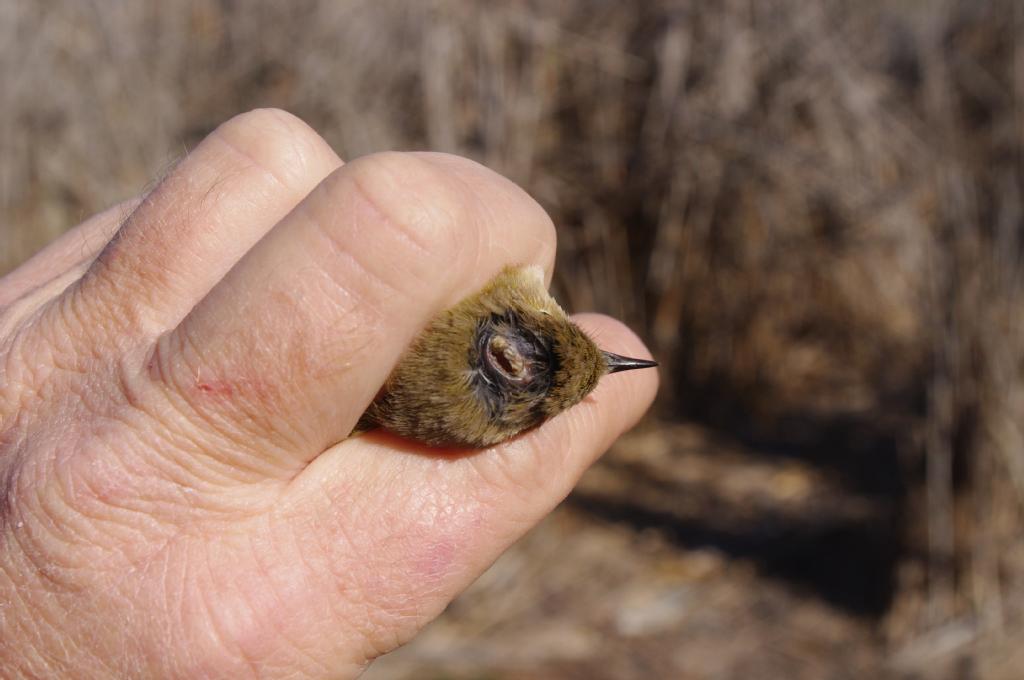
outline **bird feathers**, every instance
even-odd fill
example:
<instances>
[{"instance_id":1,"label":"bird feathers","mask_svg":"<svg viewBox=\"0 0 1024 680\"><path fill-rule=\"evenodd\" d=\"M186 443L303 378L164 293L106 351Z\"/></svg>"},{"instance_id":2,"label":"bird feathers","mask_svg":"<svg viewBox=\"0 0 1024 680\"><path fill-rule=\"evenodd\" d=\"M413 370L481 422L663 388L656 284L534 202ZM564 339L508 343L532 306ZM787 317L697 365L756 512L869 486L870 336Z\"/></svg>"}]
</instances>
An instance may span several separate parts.
<instances>
[{"instance_id":1,"label":"bird feathers","mask_svg":"<svg viewBox=\"0 0 1024 680\"><path fill-rule=\"evenodd\" d=\"M546 291L542 269L534 266L507 267L479 291L438 315L414 341L358 424L356 432L378 427L433 446L481 447L499 443L548 419L582 400L609 370L605 354L570 319Z\"/></svg>"}]
</instances>

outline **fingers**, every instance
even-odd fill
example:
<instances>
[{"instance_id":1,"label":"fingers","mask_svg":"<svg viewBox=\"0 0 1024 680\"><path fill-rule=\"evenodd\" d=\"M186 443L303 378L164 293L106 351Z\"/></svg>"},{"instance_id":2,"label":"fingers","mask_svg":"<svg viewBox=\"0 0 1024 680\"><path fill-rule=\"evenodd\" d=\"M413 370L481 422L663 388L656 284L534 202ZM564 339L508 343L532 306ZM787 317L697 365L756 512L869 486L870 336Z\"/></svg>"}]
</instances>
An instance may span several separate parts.
<instances>
[{"instance_id":1,"label":"fingers","mask_svg":"<svg viewBox=\"0 0 1024 680\"><path fill-rule=\"evenodd\" d=\"M343 442L312 462L292 484L278 505L294 526L300 526L313 572L325 579L316 592L336 592L329 580L361 584L358 593L376 625L367 630L367 647L382 652L406 639L440 611L506 549L567 495L585 469L624 431L639 419L654 398L658 381L656 370L640 370L605 376L595 391L584 401L531 432L504 445L467 455L420 448L384 434L375 433ZM646 347L627 328L607 317L587 315L576 319L603 348L629 356L649 357Z\"/></svg>"},{"instance_id":2,"label":"fingers","mask_svg":"<svg viewBox=\"0 0 1024 680\"><path fill-rule=\"evenodd\" d=\"M239 428L241 440L268 443L293 474L330 444L346 437L407 346L433 315L479 288L508 263L538 263L550 271L554 250L553 224L540 207L514 184L472 161L444 155L384 153L357 160L336 171L238 263L182 323L157 346L157 375L206 423Z\"/></svg>"},{"instance_id":3,"label":"fingers","mask_svg":"<svg viewBox=\"0 0 1024 680\"><path fill-rule=\"evenodd\" d=\"M134 198L114 206L76 226L63 234L16 269L5 276L0 284L0 306L5 305L46 283L90 262L103 248L141 199Z\"/></svg>"},{"instance_id":4,"label":"fingers","mask_svg":"<svg viewBox=\"0 0 1024 680\"><path fill-rule=\"evenodd\" d=\"M260 110L238 116L219 127L177 166L136 209L71 292L84 323L120 334L154 334L174 326L247 250L342 162L324 141L300 120L282 111Z\"/></svg>"}]
</instances>

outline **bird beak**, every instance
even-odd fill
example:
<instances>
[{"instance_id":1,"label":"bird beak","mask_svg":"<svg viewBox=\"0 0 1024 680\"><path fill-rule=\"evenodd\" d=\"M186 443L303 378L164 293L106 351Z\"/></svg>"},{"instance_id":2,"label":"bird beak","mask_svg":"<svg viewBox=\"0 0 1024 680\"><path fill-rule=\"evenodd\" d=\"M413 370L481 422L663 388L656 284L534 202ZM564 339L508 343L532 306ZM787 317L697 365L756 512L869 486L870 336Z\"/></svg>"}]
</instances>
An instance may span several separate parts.
<instances>
[{"instance_id":1,"label":"bird beak","mask_svg":"<svg viewBox=\"0 0 1024 680\"><path fill-rule=\"evenodd\" d=\"M613 353L601 350L608 367L608 373L614 373L622 371L655 367L659 364L654 361L624 357Z\"/></svg>"}]
</instances>

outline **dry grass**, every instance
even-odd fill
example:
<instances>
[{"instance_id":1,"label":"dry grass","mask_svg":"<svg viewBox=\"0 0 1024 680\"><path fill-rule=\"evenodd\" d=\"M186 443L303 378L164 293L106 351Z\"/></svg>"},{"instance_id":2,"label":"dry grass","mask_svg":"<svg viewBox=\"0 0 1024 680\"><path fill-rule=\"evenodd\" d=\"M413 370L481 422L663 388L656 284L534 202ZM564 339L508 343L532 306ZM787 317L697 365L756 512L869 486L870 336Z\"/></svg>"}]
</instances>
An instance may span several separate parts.
<instances>
[{"instance_id":1,"label":"dry grass","mask_svg":"<svg viewBox=\"0 0 1024 680\"><path fill-rule=\"evenodd\" d=\"M665 367L661 419L691 418L807 459L848 491L884 506L900 528L892 598L882 620L895 672L906 675L967 667L980 678L1008 677L1024 632L1024 403L1021 241L1024 227L1024 9L1012 0L867 1L585 2L248 2L189 0L171 10L159 3L0 2L0 166L0 272L81 218L135 192L222 119L254 106L282 106L307 119L346 157L386 148L434 148L472 156L521 183L549 209L560 229L559 295L571 308L611 311L645 333Z\"/></svg>"}]
</instances>

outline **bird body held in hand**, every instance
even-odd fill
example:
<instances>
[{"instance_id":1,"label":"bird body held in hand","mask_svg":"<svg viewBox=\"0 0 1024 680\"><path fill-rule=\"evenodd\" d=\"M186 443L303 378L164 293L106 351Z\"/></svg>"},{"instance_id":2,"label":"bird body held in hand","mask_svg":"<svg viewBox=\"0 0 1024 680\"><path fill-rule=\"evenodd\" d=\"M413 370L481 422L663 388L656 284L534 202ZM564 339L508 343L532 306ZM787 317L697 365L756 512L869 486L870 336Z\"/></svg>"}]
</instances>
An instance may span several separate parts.
<instances>
[{"instance_id":1,"label":"bird body held in hand","mask_svg":"<svg viewBox=\"0 0 1024 680\"><path fill-rule=\"evenodd\" d=\"M507 267L480 291L437 316L412 344L356 427L355 433L379 427L404 437L435 446L482 447L497 444L538 425L584 399L606 373L657 365L650 361L630 359L602 351L566 314L546 291L542 269L534 267Z\"/></svg>"}]
</instances>

